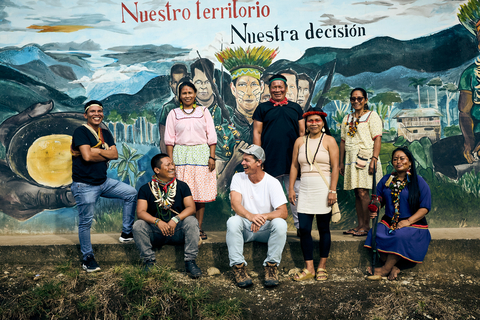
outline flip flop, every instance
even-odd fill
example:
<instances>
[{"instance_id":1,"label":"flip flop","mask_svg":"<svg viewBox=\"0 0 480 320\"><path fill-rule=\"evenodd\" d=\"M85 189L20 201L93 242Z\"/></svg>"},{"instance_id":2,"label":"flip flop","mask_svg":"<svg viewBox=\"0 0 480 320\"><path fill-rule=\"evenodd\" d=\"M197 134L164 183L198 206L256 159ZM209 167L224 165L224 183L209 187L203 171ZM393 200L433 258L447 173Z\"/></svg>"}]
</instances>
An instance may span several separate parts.
<instances>
[{"instance_id":1,"label":"flip flop","mask_svg":"<svg viewBox=\"0 0 480 320\"><path fill-rule=\"evenodd\" d=\"M295 281L303 281L307 280L312 279L316 276L315 275L311 273L306 269L304 269L300 272L295 274L293 278L291 278Z\"/></svg>"},{"instance_id":2,"label":"flip flop","mask_svg":"<svg viewBox=\"0 0 480 320\"><path fill-rule=\"evenodd\" d=\"M351 235L361 237L366 236L368 235L368 231L364 230L365 229L361 229Z\"/></svg>"},{"instance_id":3,"label":"flip flop","mask_svg":"<svg viewBox=\"0 0 480 320\"><path fill-rule=\"evenodd\" d=\"M352 228L347 231L344 231L343 234L347 234L347 235L349 234L353 234L357 232L359 230L354 229L356 228Z\"/></svg>"},{"instance_id":4,"label":"flip flop","mask_svg":"<svg viewBox=\"0 0 480 320\"><path fill-rule=\"evenodd\" d=\"M328 277L328 275L327 270L322 268L318 268L316 272L316 280L319 281L326 281Z\"/></svg>"}]
</instances>

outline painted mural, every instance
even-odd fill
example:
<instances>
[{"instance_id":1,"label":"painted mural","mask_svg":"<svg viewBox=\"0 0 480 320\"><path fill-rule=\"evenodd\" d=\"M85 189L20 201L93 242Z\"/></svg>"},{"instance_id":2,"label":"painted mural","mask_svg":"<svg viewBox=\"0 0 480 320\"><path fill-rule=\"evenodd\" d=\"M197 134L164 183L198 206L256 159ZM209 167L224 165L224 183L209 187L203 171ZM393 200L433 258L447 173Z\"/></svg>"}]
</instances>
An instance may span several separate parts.
<instances>
[{"instance_id":1,"label":"painted mural","mask_svg":"<svg viewBox=\"0 0 480 320\"><path fill-rule=\"evenodd\" d=\"M419 0L341 1L330 0L308 1L259 0L135 1L102 0L94 1L47 0L41 1L6 1L0 7L0 210L0 233L52 233L76 232L77 213L70 189L71 177L70 141L73 130L84 122L83 104L93 99L102 101L105 109L105 125L114 135L120 159L109 163L108 176L130 184L138 189L151 178L150 158L165 148L163 138L167 113L178 106L176 88L181 78L188 78L198 88L197 102L208 108L214 119L217 134L216 165L219 196L215 202L207 205L204 230L224 230L226 221L231 214L228 195L231 176L241 169L241 147L252 142L252 116L258 104L269 99L268 78L279 72L288 78L288 100L298 102L305 111L312 106L321 106L328 115L327 120L334 136L340 140L340 122L350 110L348 98L352 87L364 87L369 94L369 106L381 116L384 125L381 156L384 174L391 171L390 154L396 146L407 146L418 160L419 173L431 184L433 204L428 223L433 227L463 227L480 226L480 143L479 40L480 2ZM121 207L113 200L100 199L97 205L94 232L118 232L121 228ZM338 190L343 219L334 228L350 226L356 218L353 192Z\"/></svg>"}]
</instances>

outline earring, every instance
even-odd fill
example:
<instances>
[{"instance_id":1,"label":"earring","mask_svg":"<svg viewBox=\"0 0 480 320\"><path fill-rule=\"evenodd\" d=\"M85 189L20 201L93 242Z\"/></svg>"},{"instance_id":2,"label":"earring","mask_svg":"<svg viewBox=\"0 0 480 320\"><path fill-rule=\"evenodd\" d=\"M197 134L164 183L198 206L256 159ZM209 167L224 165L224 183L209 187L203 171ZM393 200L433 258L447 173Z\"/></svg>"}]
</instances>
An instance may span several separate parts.
<instances>
[{"instance_id":1,"label":"earring","mask_svg":"<svg viewBox=\"0 0 480 320\"><path fill-rule=\"evenodd\" d=\"M324 133L325 131L325 126L324 128L323 126L321 131Z\"/></svg>"}]
</instances>

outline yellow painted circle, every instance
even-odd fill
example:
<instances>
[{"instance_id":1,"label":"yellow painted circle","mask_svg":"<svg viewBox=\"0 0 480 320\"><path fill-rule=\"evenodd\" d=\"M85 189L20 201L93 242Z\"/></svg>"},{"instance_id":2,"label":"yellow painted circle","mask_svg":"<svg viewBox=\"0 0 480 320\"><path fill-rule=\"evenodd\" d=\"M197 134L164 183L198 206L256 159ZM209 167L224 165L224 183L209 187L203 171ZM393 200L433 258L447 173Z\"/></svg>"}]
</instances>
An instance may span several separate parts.
<instances>
[{"instance_id":1,"label":"yellow painted circle","mask_svg":"<svg viewBox=\"0 0 480 320\"><path fill-rule=\"evenodd\" d=\"M59 187L72 183L72 159L70 151L70 147L72 139L71 135L57 134L39 137L30 147L27 154L27 170L29 174L37 183L51 187Z\"/></svg>"}]
</instances>

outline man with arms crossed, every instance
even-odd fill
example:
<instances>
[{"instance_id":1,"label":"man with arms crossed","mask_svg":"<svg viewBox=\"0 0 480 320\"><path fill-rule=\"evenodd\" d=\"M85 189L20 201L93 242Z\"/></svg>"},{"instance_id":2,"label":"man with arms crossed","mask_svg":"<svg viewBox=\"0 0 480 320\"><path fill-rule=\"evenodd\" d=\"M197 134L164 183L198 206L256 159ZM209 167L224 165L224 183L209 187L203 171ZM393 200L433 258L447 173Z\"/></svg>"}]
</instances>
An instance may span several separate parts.
<instances>
[{"instance_id":1,"label":"man with arms crossed","mask_svg":"<svg viewBox=\"0 0 480 320\"><path fill-rule=\"evenodd\" d=\"M240 150L244 153L242 164L244 172L236 173L232 180L230 188L231 205L236 214L227 221L227 230L226 239L229 255L230 264L235 275L236 284L242 288L252 286L252 281L245 270L247 264L243 255L244 243L255 241L268 243L267 257L264 261L265 275L264 285L268 288L279 285L277 268L280 263L287 236L287 224L285 220L288 214L286 205L287 201L280 182L265 172L262 167L265 160L265 153L261 147L254 145L248 147Z\"/></svg>"},{"instance_id":2,"label":"man with arms crossed","mask_svg":"<svg viewBox=\"0 0 480 320\"><path fill-rule=\"evenodd\" d=\"M265 164L265 171L274 177L278 179L288 192L289 188L289 175L292 158L293 147L297 138L304 135L305 129L305 123L303 119L303 112L301 107L297 103L287 100L286 96L287 92L287 78L279 74L271 76L269 87L271 96L270 100L259 105L253 115L254 122L253 131L253 144L260 146L265 150L266 156L270 159L275 159L274 161L270 161ZM299 228L298 218L296 207L292 205L291 207L295 228ZM297 194L300 180L297 179L294 187Z\"/></svg>"},{"instance_id":3,"label":"man with arms crossed","mask_svg":"<svg viewBox=\"0 0 480 320\"><path fill-rule=\"evenodd\" d=\"M195 217L196 208L190 189L186 183L175 178L175 165L170 157L166 154L158 154L152 158L151 165L154 175L151 181L141 187L138 194L137 215L138 219L133 226L133 235L146 271L153 267L156 261L153 246L161 246L165 244L184 244L184 258L186 270L193 279L201 276L201 271L195 262L198 252L199 228L198 221Z\"/></svg>"},{"instance_id":4,"label":"man with arms crossed","mask_svg":"<svg viewBox=\"0 0 480 320\"><path fill-rule=\"evenodd\" d=\"M84 116L88 122L74 131L71 148L72 156L72 181L71 190L76 202L79 214L79 224L78 229L80 246L83 257L82 268L88 272L93 272L101 270L94 257L90 235L90 230L93 219L96 200L100 197L119 199L123 200L123 220L122 233L119 239L120 242L128 242L133 240L132 229L135 215L136 189L115 179L107 178L108 161L118 159L118 154L113 137L107 129L99 128L104 117L102 104L98 101L92 100L86 104Z\"/></svg>"}]
</instances>

